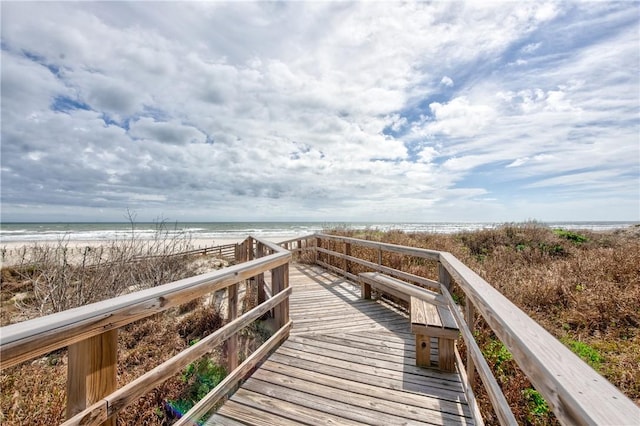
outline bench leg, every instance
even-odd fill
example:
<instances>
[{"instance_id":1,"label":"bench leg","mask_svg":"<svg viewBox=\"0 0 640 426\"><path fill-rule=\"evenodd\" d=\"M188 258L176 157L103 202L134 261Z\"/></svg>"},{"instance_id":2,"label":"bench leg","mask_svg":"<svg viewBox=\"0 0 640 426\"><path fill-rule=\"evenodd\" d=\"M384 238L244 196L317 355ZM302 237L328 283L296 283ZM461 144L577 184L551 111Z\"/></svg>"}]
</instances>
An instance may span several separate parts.
<instances>
[{"instance_id":1,"label":"bench leg","mask_svg":"<svg viewBox=\"0 0 640 426\"><path fill-rule=\"evenodd\" d=\"M361 281L361 297L364 299L371 299L371 285Z\"/></svg>"},{"instance_id":2,"label":"bench leg","mask_svg":"<svg viewBox=\"0 0 640 426\"><path fill-rule=\"evenodd\" d=\"M415 336L416 344L416 366L423 367L431 367L431 350L430 337L428 336L416 334Z\"/></svg>"},{"instance_id":3,"label":"bench leg","mask_svg":"<svg viewBox=\"0 0 640 426\"><path fill-rule=\"evenodd\" d=\"M448 372L455 372L455 352L454 345L455 341L453 339L439 338L438 341L439 364L439 368L443 371Z\"/></svg>"}]
</instances>

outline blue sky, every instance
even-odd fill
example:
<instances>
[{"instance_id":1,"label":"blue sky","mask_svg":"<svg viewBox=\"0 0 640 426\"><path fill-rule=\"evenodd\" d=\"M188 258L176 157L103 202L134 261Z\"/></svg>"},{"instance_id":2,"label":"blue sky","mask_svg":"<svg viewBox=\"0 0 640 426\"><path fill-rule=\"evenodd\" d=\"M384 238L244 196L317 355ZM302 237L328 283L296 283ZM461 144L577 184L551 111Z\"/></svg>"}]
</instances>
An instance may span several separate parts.
<instances>
[{"instance_id":1,"label":"blue sky","mask_svg":"<svg viewBox=\"0 0 640 426\"><path fill-rule=\"evenodd\" d=\"M640 220L640 2L387 2L153 3L141 2L2 2L1 221L121 221L130 208L140 221L164 217L171 220L482 221Z\"/></svg>"}]
</instances>

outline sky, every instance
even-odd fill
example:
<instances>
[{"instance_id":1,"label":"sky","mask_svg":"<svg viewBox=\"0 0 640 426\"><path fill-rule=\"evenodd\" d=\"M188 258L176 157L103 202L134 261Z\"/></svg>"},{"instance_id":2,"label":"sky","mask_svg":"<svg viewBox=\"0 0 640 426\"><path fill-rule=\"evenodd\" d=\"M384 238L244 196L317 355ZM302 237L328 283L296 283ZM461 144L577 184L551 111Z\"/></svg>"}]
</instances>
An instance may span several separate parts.
<instances>
[{"instance_id":1,"label":"sky","mask_svg":"<svg viewBox=\"0 0 640 426\"><path fill-rule=\"evenodd\" d=\"M640 220L640 2L187 2L1 2L1 221L120 221L132 210L138 220L213 221L304 221L471 222Z\"/></svg>"}]
</instances>

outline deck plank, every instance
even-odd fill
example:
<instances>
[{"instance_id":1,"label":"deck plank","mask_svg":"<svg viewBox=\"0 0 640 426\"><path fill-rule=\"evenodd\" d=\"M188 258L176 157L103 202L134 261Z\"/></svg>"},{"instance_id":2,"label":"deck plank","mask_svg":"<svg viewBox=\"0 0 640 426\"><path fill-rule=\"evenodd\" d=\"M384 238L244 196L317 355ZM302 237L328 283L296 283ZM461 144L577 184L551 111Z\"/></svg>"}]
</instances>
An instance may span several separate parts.
<instances>
[{"instance_id":1,"label":"deck plank","mask_svg":"<svg viewBox=\"0 0 640 426\"><path fill-rule=\"evenodd\" d=\"M415 343L408 314L383 300L361 300L359 286L315 266L291 265L289 283L293 288L289 311L293 324L290 336L219 409L205 424L256 425L275 424L376 425L399 424L415 425L428 424L472 424L471 411L467 403L458 374L423 368L415 366ZM432 342L432 357L437 357L436 344Z\"/></svg>"}]
</instances>

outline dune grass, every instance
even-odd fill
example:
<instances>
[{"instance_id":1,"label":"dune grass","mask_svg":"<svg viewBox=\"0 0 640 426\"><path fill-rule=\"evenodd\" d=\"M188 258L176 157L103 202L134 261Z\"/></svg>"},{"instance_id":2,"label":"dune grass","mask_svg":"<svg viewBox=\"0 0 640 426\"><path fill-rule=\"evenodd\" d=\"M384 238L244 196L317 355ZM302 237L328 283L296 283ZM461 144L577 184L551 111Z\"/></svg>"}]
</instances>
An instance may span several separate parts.
<instances>
[{"instance_id":1,"label":"dune grass","mask_svg":"<svg viewBox=\"0 0 640 426\"><path fill-rule=\"evenodd\" d=\"M582 231L556 230L532 222L520 224L508 224L496 229L446 235L392 231L335 229L325 232L397 244L451 252L527 313L633 400L640 404L640 227L605 233ZM124 327L119 334L118 384L122 386L187 347L191 343L219 327L223 323L218 313L198 301ZM66 375L66 350L60 350L41 358L4 371L0 374L0 423L8 425L30 424L47 425L60 423L64 418ZM217 378L225 355L220 351L169 380L119 413L119 424L167 425L202 391L201 384ZM511 356L482 320L478 319L475 325L477 339L520 423L538 425L553 424L555 420L544 400L518 368ZM42 266L35 268L32 262L25 262L22 270L3 268L2 273L2 297L6 304L17 294L31 294L19 302L22 310L3 307L3 324L54 311L53 305L31 296L34 278L52 275L51 270ZM176 265L190 265L182 259L175 264L168 257L154 266L136 262L123 262L118 274L127 277L121 287L122 291L140 287L144 277L151 277L144 286L155 285L195 273L193 269L180 270ZM430 278L438 278L434 262L386 253L382 264ZM240 346L246 354L253 350L269 336L257 325L242 336ZM68 292L77 291L78 278L82 276L85 284L92 282L88 272L71 280L71 271L82 264L65 262L63 257L58 257L63 262L53 269L67 274ZM487 424L498 424L481 386L474 387ZM352 255L377 262L377 252L353 246ZM255 291L248 287L244 301L244 311L255 305ZM464 296L458 289L453 296L464 305ZM194 380L199 374L206 376L205 380ZM170 269L160 272L162 262ZM362 272L353 264L353 273Z\"/></svg>"},{"instance_id":2,"label":"dune grass","mask_svg":"<svg viewBox=\"0 0 640 426\"><path fill-rule=\"evenodd\" d=\"M370 230L356 231L345 229L326 230L327 233L450 252L467 265L502 293L633 400L640 405L640 226L609 232L598 232L552 229L535 222L506 224L498 228L449 235ZM481 318L475 324L477 339L502 388L519 422L523 424L552 424L556 421L543 400ZM437 270L434 263L414 258L385 253L382 264L437 280ZM475 391L481 403L481 410L489 425L498 423L481 386L475 386ZM377 262L377 251L352 247L352 255ZM454 287L454 297L464 305L464 293ZM362 272L354 264L352 273Z\"/></svg>"}]
</instances>

